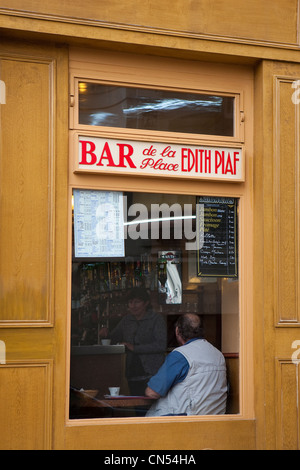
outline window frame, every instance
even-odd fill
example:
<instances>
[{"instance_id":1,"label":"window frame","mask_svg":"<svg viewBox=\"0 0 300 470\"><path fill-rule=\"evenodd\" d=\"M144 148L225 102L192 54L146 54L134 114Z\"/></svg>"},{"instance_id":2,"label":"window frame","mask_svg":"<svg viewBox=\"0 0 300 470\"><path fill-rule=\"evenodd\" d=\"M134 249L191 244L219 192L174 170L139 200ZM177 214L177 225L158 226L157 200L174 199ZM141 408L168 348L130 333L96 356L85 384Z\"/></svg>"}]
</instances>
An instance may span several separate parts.
<instances>
[{"instance_id":1,"label":"window frame","mask_svg":"<svg viewBox=\"0 0 300 470\"><path fill-rule=\"evenodd\" d=\"M166 77L159 74L150 86L145 66L138 76L132 74L132 66L138 68L138 56L132 56L132 61L128 65L128 71L124 73L127 56L119 63L117 59L123 55L118 53L110 62L108 69L101 68L101 60L106 63L107 57L104 51L102 60L94 51L88 59L82 55L79 61L80 51L74 51L71 62L70 75L70 155L69 178L69 214L72 214L71 197L73 189L80 188L84 189L163 193L232 197L239 199L239 284L239 328L240 332L239 361L239 413L231 415L175 417L170 420L177 422L192 421L220 421L248 419L254 419L253 342L253 245L252 222L253 218L252 191L253 182L251 178L252 166L251 156L253 144L253 78L249 67L246 73L238 67L236 77L229 64L225 82L222 77L223 64L212 64L214 76L211 88L209 85L211 76L210 63L204 64L208 71L204 79L200 75L199 86L181 86L184 81L181 75L173 87L166 86ZM84 125L78 124L78 81L89 81L115 85L191 92L235 96L235 137L217 136L129 129ZM176 178L120 175L87 173L77 173L74 164L74 135L79 133L137 140L157 140L161 142L180 143L189 142L194 144L221 143L229 147L237 143L244 144L247 158L245 162L247 179L243 182L223 182L181 179L182 185ZM89 425L102 424L127 424L141 422L151 424L156 422L169 421L170 418L160 417L156 418L117 418L85 419L78 424ZM68 264L70 272L72 262L72 216L69 220L69 257ZM71 271L69 275L68 314L68 328L70 332L71 319ZM248 110L246 126L248 130L247 143L245 143L245 130L244 107ZM70 346L67 346L67 371L70 371ZM76 420L67 419L68 425L76 425ZM119 76L126 77L118 82ZM69 416L67 399L67 416ZM220 77L216 76L219 69ZM91 56L94 62L90 63ZM68 339L70 344L70 333Z\"/></svg>"},{"instance_id":2,"label":"window frame","mask_svg":"<svg viewBox=\"0 0 300 470\"><path fill-rule=\"evenodd\" d=\"M85 75L74 74L71 79L72 88L71 86L70 128L87 132L104 133L108 132L112 135L127 137L134 135L137 141L140 137L143 141L146 134L150 140L157 138L164 139L167 141L179 142L187 140L196 142L205 141L231 143L244 143L243 96L243 90L234 92L230 91L217 91L210 88L187 88L159 86L151 85L146 83L142 85L128 81L113 81L89 78ZM158 90L171 91L185 93L190 93L230 97L234 97L234 111L233 121L234 136L228 136L205 134L199 134L179 132L173 132L152 130L102 126L87 125L79 123L79 82L99 83L98 84L122 87L127 87Z\"/></svg>"}]
</instances>

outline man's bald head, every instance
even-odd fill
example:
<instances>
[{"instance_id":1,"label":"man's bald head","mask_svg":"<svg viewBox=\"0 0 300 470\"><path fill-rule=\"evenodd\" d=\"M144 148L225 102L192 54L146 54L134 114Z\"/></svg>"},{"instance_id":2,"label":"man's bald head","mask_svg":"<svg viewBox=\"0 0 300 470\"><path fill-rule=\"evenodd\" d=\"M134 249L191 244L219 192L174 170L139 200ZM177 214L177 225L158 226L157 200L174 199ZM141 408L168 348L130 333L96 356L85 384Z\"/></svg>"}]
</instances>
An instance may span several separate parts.
<instances>
[{"instance_id":1,"label":"man's bald head","mask_svg":"<svg viewBox=\"0 0 300 470\"><path fill-rule=\"evenodd\" d=\"M195 314L188 313L180 316L177 321L175 327L176 325L176 331L180 336L183 340L185 342L195 338L202 338L201 326L201 322L199 316Z\"/></svg>"}]
</instances>

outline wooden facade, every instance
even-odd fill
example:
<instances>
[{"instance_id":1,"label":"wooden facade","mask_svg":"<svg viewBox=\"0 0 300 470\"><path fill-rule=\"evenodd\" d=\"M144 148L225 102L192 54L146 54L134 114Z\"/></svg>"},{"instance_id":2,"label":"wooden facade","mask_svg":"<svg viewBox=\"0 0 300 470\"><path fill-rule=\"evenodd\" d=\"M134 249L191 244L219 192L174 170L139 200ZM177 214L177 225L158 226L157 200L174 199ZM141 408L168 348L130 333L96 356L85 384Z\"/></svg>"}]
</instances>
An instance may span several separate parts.
<instances>
[{"instance_id":1,"label":"wooden facade","mask_svg":"<svg viewBox=\"0 0 300 470\"><path fill-rule=\"evenodd\" d=\"M299 3L295 0L242 3L235 0L201 1L188 0L137 2L131 0L103 2L85 1L41 3L35 0L0 0L0 81L5 84L5 100L0 92L0 196L0 341L5 345L6 361L0 361L0 449L116 449L116 435L118 449L257 449L300 450L300 394L298 353L300 342L300 214L299 151L300 113L298 92L300 76ZM220 188L217 182L204 183L208 194L234 192L243 202L242 256L244 261L241 309L241 341L240 414L217 417L196 417L118 420L113 422L81 420L72 423L68 418L70 306L70 189L77 184L92 188L100 184L94 177L83 181L70 170L70 131L72 127L72 77L84 70L86 77L102 76L111 80L122 72L128 81L156 85L196 88L199 75L216 89L242 90L245 99L242 119L246 156L246 182ZM126 175L122 180L109 176L100 182L102 188L148 190L155 184L149 177L138 181ZM182 182L179 192L197 191L197 182ZM164 191L178 192L178 184L169 179L164 181Z\"/></svg>"}]
</instances>

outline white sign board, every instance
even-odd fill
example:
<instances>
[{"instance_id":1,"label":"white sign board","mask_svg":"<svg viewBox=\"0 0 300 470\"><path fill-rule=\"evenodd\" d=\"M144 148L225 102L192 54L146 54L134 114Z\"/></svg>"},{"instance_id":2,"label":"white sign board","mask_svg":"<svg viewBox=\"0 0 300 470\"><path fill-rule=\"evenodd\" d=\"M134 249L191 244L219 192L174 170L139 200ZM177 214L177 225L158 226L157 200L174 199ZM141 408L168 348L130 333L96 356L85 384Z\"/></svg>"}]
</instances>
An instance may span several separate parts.
<instances>
[{"instance_id":1,"label":"white sign board","mask_svg":"<svg viewBox=\"0 0 300 470\"><path fill-rule=\"evenodd\" d=\"M75 171L84 171L102 173L113 173L137 175L178 177L235 182L245 181L244 158L244 150L242 145L224 147L208 145L168 144L160 142L148 142L102 138L102 137L76 135L77 142Z\"/></svg>"},{"instance_id":2,"label":"white sign board","mask_svg":"<svg viewBox=\"0 0 300 470\"><path fill-rule=\"evenodd\" d=\"M93 258L104 257L125 257L124 232L123 196L121 192L83 190L77 189L73 191L74 201L74 226L75 248L75 257Z\"/></svg>"}]
</instances>

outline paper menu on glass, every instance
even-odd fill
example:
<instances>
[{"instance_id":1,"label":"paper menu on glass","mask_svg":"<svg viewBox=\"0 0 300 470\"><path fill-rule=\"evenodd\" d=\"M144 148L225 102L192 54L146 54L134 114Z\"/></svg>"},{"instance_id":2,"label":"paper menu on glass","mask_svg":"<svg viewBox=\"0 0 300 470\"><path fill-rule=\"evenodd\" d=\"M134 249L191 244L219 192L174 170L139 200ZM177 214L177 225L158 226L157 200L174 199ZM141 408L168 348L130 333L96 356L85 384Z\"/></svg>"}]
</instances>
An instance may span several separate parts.
<instances>
[{"instance_id":1,"label":"paper menu on glass","mask_svg":"<svg viewBox=\"0 0 300 470\"><path fill-rule=\"evenodd\" d=\"M75 257L93 258L104 257L125 257L124 234L123 192L119 192L75 189L73 192L74 200L74 231Z\"/></svg>"}]
</instances>

